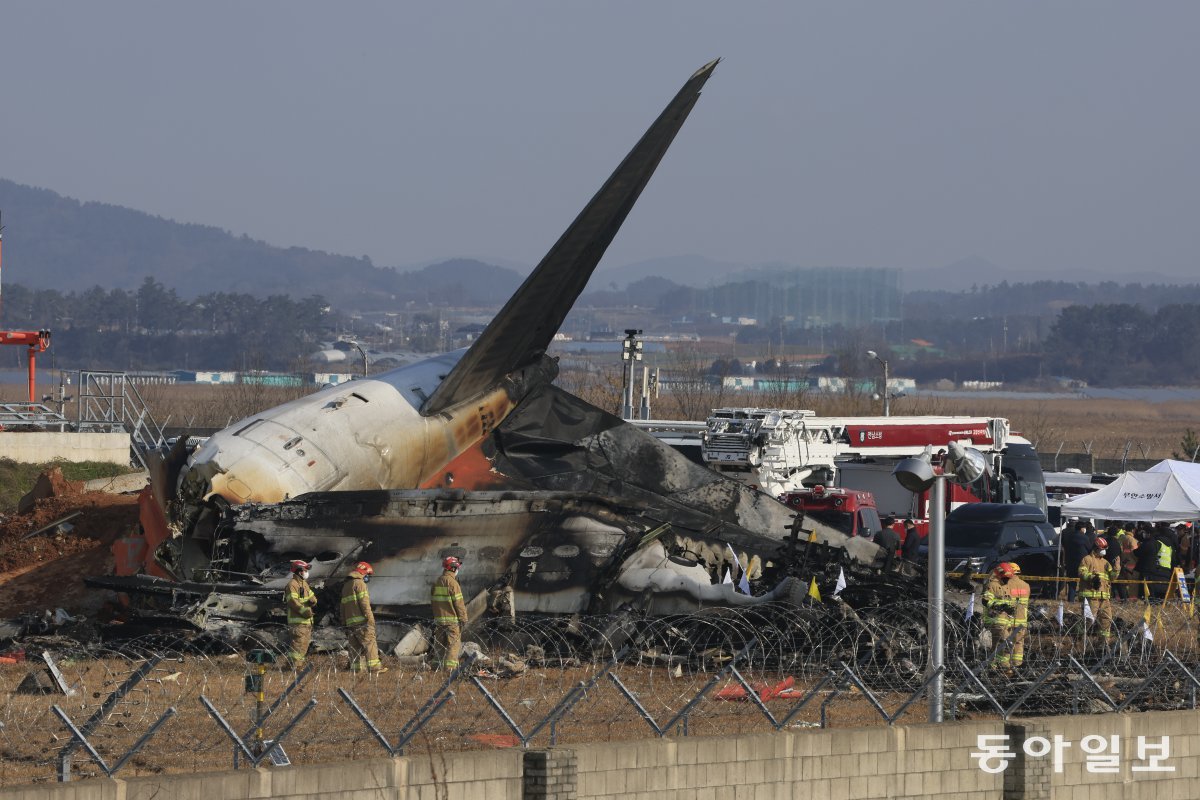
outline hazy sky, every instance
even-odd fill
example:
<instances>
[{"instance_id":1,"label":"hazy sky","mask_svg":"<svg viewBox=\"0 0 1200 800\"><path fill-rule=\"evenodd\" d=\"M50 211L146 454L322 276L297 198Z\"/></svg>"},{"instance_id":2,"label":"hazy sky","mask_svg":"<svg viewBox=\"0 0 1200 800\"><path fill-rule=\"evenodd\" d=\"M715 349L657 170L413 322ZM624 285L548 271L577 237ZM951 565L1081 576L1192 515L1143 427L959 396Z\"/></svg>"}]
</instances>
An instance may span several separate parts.
<instances>
[{"instance_id":1,"label":"hazy sky","mask_svg":"<svg viewBox=\"0 0 1200 800\"><path fill-rule=\"evenodd\" d=\"M266 240L370 258L378 265L407 265L460 255L535 264L690 73L715 56L725 58L601 267L688 253L739 263L927 267L978 255L1013 270L1088 268L1133 277L1144 271L1200 276L1200 3L1192 2L649 2L379 2L28 3L0 0L0 177Z\"/></svg>"}]
</instances>

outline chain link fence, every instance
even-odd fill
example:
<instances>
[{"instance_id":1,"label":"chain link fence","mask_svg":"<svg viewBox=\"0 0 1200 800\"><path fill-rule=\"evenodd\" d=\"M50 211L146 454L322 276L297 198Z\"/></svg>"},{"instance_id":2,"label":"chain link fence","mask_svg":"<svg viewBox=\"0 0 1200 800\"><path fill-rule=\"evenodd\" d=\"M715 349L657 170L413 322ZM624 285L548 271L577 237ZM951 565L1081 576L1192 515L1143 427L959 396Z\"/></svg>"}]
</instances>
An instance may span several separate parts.
<instances>
[{"instance_id":1,"label":"chain link fence","mask_svg":"<svg viewBox=\"0 0 1200 800\"><path fill-rule=\"evenodd\" d=\"M386 675L350 674L342 652L315 653L298 673L282 655L286 631L264 627L231 648L168 636L156 636L100 647L72 647L55 640L27 642L23 662L0 664L0 784L11 785L97 776L214 770L247 763L322 762L394 754L623 740L669 735L719 735L789 729L922 722L928 718L924 601L854 609L837 599L795 606L720 609L658 620L627 617L495 620L471 629L459 671L429 671L422 658L385 658ZM1200 681L1199 625L1190 604L1116 603L1111 640L1074 605L1048 600L1032 605L1022 666L1010 675L990 667L998 653L1016 644L987 629L957 598L946 607L946 718L978 718L1195 708ZM246 659L253 649L276 654L262 677L265 701L260 705L249 678L260 668Z\"/></svg>"}]
</instances>

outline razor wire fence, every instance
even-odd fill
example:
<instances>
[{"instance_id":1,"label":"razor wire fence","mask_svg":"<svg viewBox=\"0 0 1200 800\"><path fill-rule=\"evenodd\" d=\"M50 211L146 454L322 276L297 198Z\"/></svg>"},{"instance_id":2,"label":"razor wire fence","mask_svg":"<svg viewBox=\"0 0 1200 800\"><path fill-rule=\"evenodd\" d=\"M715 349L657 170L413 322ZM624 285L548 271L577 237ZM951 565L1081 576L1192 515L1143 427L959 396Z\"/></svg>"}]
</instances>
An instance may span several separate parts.
<instances>
[{"instance_id":1,"label":"razor wire fence","mask_svg":"<svg viewBox=\"0 0 1200 800\"><path fill-rule=\"evenodd\" d=\"M28 642L24 662L0 665L0 785L117 774L204 771L245 764L315 762L439 751L627 740L656 736L715 736L777 730L923 722L928 718L925 625L928 607L923 601L854 609L837 602L715 610L669 618L524 618L490 621L469 631L462 667L453 672L429 670L420 656L385 657L389 672L377 676L349 673L344 653L314 653L299 672L282 656L286 631L264 627L232 647L204 641L158 636L94 647ZM1195 708L1200 684L1200 626L1189 605L1117 604L1110 639L1078 608L1053 601L1032 606L1022 665L1011 674L993 667L998 655L1014 655L1015 638L982 626L981 617L952 602L946 609L945 717L984 718ZM255 650L276 656L260 667L246 659ZM264 702L259 702L251 676L261 670Z\"/></svg>"}]
</instances>

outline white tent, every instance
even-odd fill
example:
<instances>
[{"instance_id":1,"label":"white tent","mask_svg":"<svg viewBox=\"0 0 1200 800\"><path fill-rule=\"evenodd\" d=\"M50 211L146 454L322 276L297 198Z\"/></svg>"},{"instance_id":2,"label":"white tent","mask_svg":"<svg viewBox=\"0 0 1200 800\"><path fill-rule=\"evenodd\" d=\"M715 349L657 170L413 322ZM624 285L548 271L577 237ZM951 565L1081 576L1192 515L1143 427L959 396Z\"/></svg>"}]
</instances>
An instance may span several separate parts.
<instances>
[{"instance_id":1,"label":"white tent","mask_svg":"<svg viewBox=\"0 0 1200 800\"><path fill-rule=\"evenodd\" d=\"M1175 475L1185 482L1190 484L1194 487L1200 487L1200 463L1187 462L1167 459L1150 468L1147 472L1154 473L1170 473Z\"/></svg>"},{"instance_id":2,"label":"white tent","mask_svg":"<svg viewBox=\"0 0 1200 800\"><path fill-rule=\"evenodd\" d=\"M1200 519L1200 483L1194 484L1172 471L1131 472L1123 474L1103 489L1076 498L1062 505L1063 516L1116 520L1157 521L1176 521Z\"/></svg>"}]
</instances>

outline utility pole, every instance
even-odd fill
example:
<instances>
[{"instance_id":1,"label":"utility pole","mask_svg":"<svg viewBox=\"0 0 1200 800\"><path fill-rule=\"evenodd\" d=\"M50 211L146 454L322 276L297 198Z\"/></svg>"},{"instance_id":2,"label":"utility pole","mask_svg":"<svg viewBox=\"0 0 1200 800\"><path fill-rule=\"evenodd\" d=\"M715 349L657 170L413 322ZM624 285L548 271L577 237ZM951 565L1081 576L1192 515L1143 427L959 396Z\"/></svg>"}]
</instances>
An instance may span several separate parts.
<instances>
[{"instance_id":1,"label":"utility pole","mask_svg":"<svg viewBox=\"0 0 1200 800\"><path fill-rule=\"evenodd\" d=\"M882 389L883 407L883 413L885 417L890 416L889 366L888 361L879 357L876 351L868 350L866 354L877 361L882 365L883 373L883 385Z\"/></svg>"},{"instance_id":2,"label":"utility pole","mask_svg":"<svg viewBox=\"0 0 1200 800\"><path fill-rule=\"evenodd\" d=\"M625 329L626 336L622 346L623 376L623 386L622 419L629 420L634 418L633 389L635 364L642 360L642 343L635 338L643 333L641 329Z\"/></svg>"}]
</instances>

